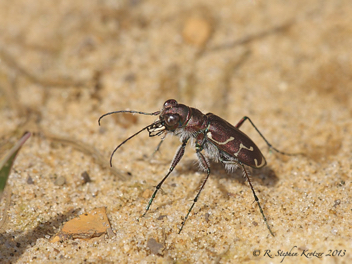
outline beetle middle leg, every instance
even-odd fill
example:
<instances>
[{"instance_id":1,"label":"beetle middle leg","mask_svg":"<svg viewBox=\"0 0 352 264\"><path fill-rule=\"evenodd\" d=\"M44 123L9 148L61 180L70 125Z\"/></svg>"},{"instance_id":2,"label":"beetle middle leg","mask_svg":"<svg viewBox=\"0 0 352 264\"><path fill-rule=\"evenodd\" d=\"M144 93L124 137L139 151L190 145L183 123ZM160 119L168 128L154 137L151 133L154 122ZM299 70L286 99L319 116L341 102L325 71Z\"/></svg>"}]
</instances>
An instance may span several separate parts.
<instances>
[{"instance_id":1,"label":"beetle middle leg","mask_svg":"<svg viewBox=\"0 0 352 264\"><path fill-rule=\"evenodd\" d=\"M185 151L185 149L188 139L185 139L182 144L177 151L177 152L172 162L168 172L166 175L159 183L155 188L155 190L147 205L145 213L141 216L143 217L145 216L149 209L157 193L166 179L167 179L170 174L174 169L183 156Z\"/></svg>"},{"instance_id":2,"label":"beetle middle leg","mask_svg":"<svg viewBox=\"0 0 352 264\"><path fill-rule=\"evenodd\" d=\"M179 230L179 234L180 234L186 221L196 202L197 202L201 192L203 189L209 177L210 173L210 169L208 164L205 158L201 152L202 148L203 147L196 146L196 153L199 161L202 168L206 171L207 175L202 184L196 196L193 201L193 203L189 209L187 214L183 221Z\"/></svg>"},{"instance_id":3,"label":"beetle middle leg","mask_svg":"<svg viewBox=\"0 0 352 264\"><path fill-rule=\"evenodd\" d=\"M259 200L253 187L249 176L246 170L244 165L240 162L239 161L235 161L223 160L221 157L220 160L223 164L234 165L238 166L239 164L242 168L242 169L244 176L247 180L249 184L256 202L257 202L259 209L263 217L265 223L268 229L272 236L274 236L274 235L267 221L267 219L261 206Z\"/></svg>"},{"instance_id":4,"label":"beetle middle leg","mask_svg":"<svg viewBox=\"0 0 352 264\"><path fill-rule=\"evenodd\" d=\"M277 152L284 155L292 156L299 155L303 155L303 153L289 153L283 152L279 150L272 146L263 135L259 130L254 124L250 118L246 116L244 116L238 123L235 127L239 129L243 123L247 120L248 120L255 129L263 139L266 143L270 149L272 149Z\"/></svg>"}]
</instances>

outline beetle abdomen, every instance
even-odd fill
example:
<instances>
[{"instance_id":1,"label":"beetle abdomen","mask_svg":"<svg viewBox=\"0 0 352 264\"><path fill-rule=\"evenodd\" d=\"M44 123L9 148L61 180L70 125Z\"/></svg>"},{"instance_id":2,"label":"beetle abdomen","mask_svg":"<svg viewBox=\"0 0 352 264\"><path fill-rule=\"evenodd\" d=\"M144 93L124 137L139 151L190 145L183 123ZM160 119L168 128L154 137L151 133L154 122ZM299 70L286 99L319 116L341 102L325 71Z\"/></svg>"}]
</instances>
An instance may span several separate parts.
<instances>
[{"instance_id":1,"label":"beetle abdomen","mask_svg":"<svg viewBox=\"0 0 352 264\"><path fill-rule=\"evenodd\" d=\"M246 165L250 166L254 168L260 168L266 165L266 161L263 155L260 150L250 138L240 130L233 126L225 120L211 113L207 113L208 122L209 126L206 135L208 140L218 147L221 150L225 152L240 162Z\"/></svg>"}]
</instances>

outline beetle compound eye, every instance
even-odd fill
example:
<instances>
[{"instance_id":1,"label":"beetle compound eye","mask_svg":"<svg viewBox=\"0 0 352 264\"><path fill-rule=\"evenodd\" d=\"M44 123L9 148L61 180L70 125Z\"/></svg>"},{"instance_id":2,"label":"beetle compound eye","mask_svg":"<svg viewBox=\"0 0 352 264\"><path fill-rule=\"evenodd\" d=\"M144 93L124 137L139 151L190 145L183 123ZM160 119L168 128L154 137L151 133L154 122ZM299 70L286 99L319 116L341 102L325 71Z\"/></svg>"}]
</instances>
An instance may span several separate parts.
<instances>
[{"instance_id":1,"label":"beetle compound eye","mask_svg":"<svg viewBox=\"0 0 352 264\"><path fill-rule=\"evenodd\" d=\"M167 116L166 117L166 123L169 127L173 127L178 124L178 123L180 119L179 115L169 115Z\"/></svg>"},{"instance_id":2,"label":"beetle compound eye","mask_svg":"<svg viewBox=\"0 0 352 264\"><path fill-rule=\"evenodd\" d=\"M164 109L169 108L170 108L177 105L178 104L176 100L172 99L167 100L164 104Z\"/></svg>"}]
</instances>

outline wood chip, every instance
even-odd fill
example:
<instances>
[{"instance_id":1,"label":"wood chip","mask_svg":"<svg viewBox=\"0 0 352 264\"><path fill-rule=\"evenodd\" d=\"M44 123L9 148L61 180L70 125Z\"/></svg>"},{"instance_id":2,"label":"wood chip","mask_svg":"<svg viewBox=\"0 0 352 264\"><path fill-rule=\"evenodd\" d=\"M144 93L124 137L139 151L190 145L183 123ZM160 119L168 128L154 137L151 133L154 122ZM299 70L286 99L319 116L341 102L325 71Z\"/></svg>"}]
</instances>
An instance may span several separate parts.
<instances>
[{"instance_id":1,"label":"wood chip","mask_svg":"<svg viewBox=\"0 0 352 264\"><path fill-rule=\"evenodd\" d=\"M91 212L80 215L80 216L69 221L64 225L62 229L50 242L55 242L64 240L69 239L83 239L87 240L96 237L100 236L107 233L107 229L110 228L110 224L108 218L106 214L106 207L103 207L92 210Z\"/></svg>"}]
</instances>

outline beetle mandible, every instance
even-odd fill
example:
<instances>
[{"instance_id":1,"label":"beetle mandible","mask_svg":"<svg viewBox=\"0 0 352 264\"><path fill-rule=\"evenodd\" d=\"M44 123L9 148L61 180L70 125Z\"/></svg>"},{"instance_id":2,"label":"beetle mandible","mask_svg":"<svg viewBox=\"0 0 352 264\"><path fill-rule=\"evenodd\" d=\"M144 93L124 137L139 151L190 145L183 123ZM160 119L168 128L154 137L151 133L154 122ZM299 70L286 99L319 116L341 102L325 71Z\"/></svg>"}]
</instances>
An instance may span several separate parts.
<instances>
[{"instance_id":1,"label":"beetle mandible","mask_svg":"<svg viewBox=\"0 0 352 264\"><path fill-rule=\"evenodd\" d=\"M260 150L252 140L239 129L244 122L248 120L264 140L269 147L279 153L286 155L296 155L283 152L278 150L271 145L253 123L249 117L245 116L234 126L218 116L211 113L204 114L197 109L178 103L175 99L170 99L165 102L161 111L150 113L126 110L110 112L101 116L98 121L99 125L102 118L108 115L118 113L127 113L159 116L158 120L145 127L125 140L115 148L110 157L110 166L112 166L112 158L117 149L133 137L145 130L149 132L150 137L163 135L157 148L158 150L164 139L167 134L172 134L179 137L182 143L172 161L168 172L155 188L155 190L147 205L145 213L142 216L146 215L158 191L184 155L186 144L190 140L195 149L200 166L207 174L184 219L179 230L181 232L209 177L210 173L208 158L224 164L226 169L231 170L240 166L244 176L248 182L263 219L271 235L274 236L261 206L246 169L245 165L258 169L266 166L266 161ZM206 156L201 153L204 149Z\"/></svg>"}]
</instances>

